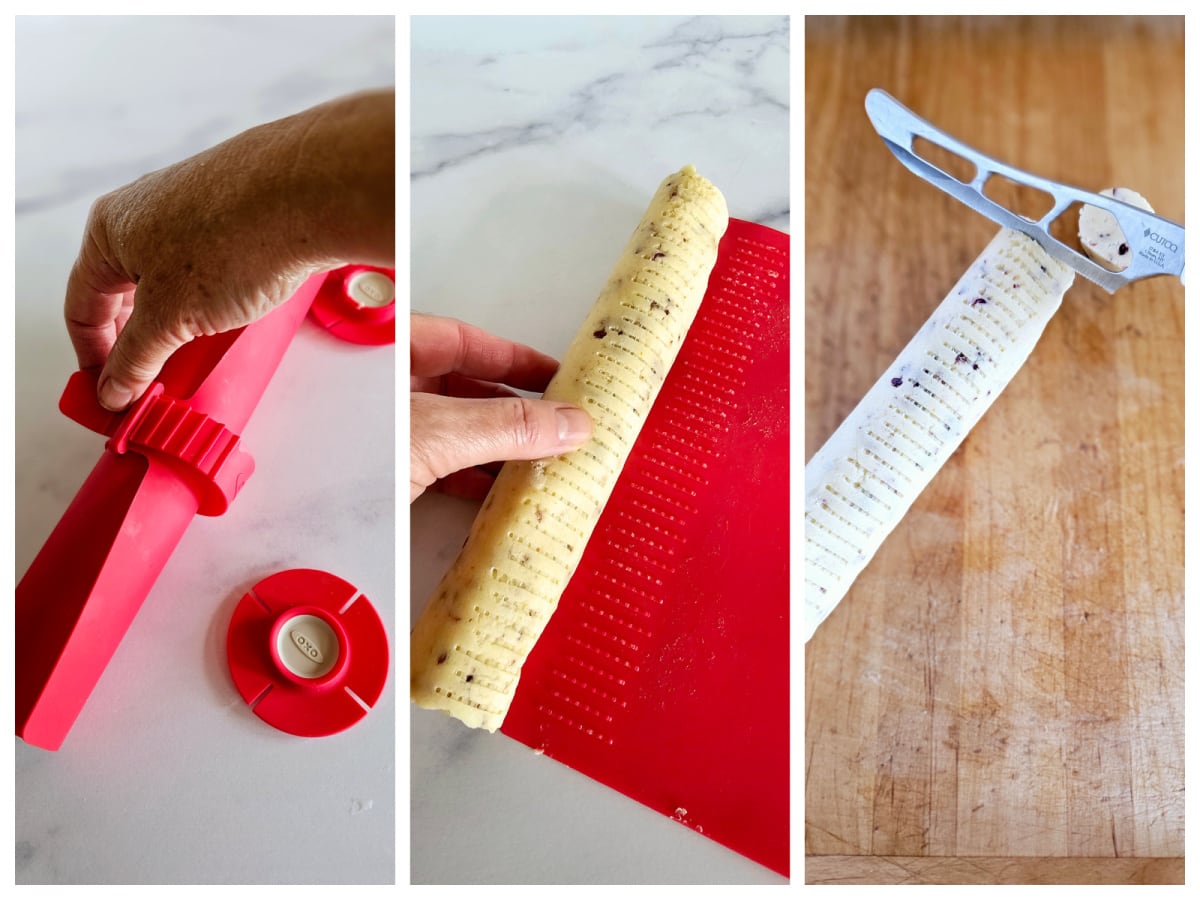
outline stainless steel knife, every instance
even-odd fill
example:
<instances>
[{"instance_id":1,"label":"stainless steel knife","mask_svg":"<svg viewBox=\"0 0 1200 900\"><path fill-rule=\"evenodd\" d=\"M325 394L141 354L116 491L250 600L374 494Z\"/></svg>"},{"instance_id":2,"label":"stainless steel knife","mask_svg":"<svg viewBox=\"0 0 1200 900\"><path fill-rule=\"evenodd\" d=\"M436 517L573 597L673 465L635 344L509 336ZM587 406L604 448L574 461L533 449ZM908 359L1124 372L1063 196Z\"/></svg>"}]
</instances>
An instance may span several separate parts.
<instances>
[{"instance_id":1,"label":"stainless steel knife","mask_svg":"<svg viewBox=\"0 0 1200 900\"><path fill-rule=\"evenodd\" d=\"M1133 281L1161 275L1175 275L1184 281L1184 226L1105 195L1045 179L996 160L950 136L917 115L883 90L871 89L865 101L867 115L889 149L911 171L997 223L1025 233L1038 242L1047 253L1111 293ZM1076 201L1102 209L1112 214L1123 232L1131 252L1130 264L1122 271L1110 271L1054 237L1048 227ZM984 185L993 174L1050 194L1054 206L1037 221L1018 214L984 194ZM912 141L918 136L974 165L976 175L968 182L960 180L915 153Z\"/></svg>"}]
</instances>

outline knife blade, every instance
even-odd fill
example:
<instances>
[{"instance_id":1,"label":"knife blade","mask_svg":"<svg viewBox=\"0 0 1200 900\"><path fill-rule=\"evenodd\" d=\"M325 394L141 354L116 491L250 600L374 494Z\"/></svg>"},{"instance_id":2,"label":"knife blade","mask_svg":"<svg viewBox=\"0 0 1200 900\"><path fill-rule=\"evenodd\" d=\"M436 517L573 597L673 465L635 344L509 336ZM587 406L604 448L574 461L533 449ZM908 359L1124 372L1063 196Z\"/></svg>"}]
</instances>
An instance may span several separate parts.
<instances>
[{"instance_id":1,"label":"knife blade","mask_svg":"<svg viewBox=\"0 0 1200 900\"><path fill-rule=\"evenodd\" d=\"M911 171L996 223L1025 233L1039 243L1047 253L1111 293L1132 281L1163 275L1175 275L1184 281L1184 226L1108 196L1037 176L995 159L954 138L908 109L885 91L875 88L868 92L865 103L868 118L888 148ZM1098 207L1114 216L1131 250L1131 263L1122 271L1110 271L1054 237L1049 230L1051 224L1075 202ZM984 184L995 174L1050 195L1055 203L1039 220L1028 219L985 195ZM974 165L976 175L968 182L962 181L918 155L912 146L917 136Z\"/></svg>"}]
</instances>

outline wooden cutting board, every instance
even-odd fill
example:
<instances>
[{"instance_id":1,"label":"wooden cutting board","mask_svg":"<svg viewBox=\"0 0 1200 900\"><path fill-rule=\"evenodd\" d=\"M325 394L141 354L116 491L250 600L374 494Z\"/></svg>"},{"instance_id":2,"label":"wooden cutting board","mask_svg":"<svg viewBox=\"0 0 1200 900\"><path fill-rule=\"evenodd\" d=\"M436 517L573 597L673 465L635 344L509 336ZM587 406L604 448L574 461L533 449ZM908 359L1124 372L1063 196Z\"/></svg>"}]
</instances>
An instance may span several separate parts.
<instances>
[{"instance_id":1,"label":"wooden cutting board","mask_svg":"<svg viewBox=\"0 0 1200 900\"><path fill-rule=\"evenodd\" d=\"M1024 368L946 465L806 648L805 848L807 882L1183 882L1184 680L1183 674L1184 382L1183 288L1174 277L1142 281L1111 295L1079 277ZM885 148L862 111L865 92L877 86L970 145L1037 174L1098 190L1116 184L1138 189L1166 217L1183 222L1183 19L806 18L806 281L805 288L806 460L811 457L920 326L996 230L996 226L906 171Z\"/></svg>"}]
</instances>

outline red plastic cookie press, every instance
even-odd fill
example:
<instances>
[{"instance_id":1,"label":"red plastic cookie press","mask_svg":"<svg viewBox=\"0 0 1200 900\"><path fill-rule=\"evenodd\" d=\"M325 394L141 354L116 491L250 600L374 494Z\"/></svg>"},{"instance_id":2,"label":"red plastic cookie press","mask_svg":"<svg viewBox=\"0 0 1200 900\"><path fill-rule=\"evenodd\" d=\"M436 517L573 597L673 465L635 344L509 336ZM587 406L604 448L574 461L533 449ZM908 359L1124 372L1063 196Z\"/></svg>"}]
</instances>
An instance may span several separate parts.
<instances>
[{"instance_id":1,"label":"red plastic cookie press","mask_svg":"<svg viewBox=\"0 0 1200 900\"><path fill-rule=\"evenodd\" d=\"M125 412L109 413L96 400L97 370L72 374L59 403L63 414L109 437L105 451L17 587L15 617L16 684L15 699L16 734L30 744L54 751L59 748L158 576L194 515L221 515L253 471L253 459L241 449L239 436L308 310L345 306L344 296L364 295L365 343L381 343L381 333L394 328L394 312L379 296L378 275L388 271L357 265L311 277L286 303L255 323L225 334L199 338L176 351L146 394ZM336 317L344 338L354 340L355 329L342 311Z\"/></svg>"}]
</instances>

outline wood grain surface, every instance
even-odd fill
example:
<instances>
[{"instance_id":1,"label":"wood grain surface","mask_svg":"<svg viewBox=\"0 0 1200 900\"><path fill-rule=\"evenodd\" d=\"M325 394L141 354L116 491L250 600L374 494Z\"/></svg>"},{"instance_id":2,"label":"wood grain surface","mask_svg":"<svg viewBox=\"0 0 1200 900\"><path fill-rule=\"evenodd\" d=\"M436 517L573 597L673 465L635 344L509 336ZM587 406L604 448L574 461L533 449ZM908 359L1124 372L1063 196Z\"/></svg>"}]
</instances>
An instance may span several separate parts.
<instances>
[{"instance_id":1,"label":"wood grain surface","mask_svg":"<svg viewBox=\"0 0 1200 900\"><path fill-rule=\"evenodd\" d=\"M1078 276L1032 357L935 479L806 648L805 842L809 882L957 882L1182 881L1184 836L1183 571L1183 288L1174 277L1137 282L1112 296ZM903 169L875 134L862 109L866 92L877 85L964 142L1034 173L1097 190L1116 184L1137 189L1166 217L1183 222L1183 19L990 18L858 19L808 17L806 31L806 460L823 443L902 348L996 231L995 225Z\"/></svg>"},{"instance_id":2,"label":"wood grain surface","mask_svg":"<svg viewBox=\"0 0 1200 900\"><path fill-rule=\"evenodd\" d=\"M1184 876L1183 858L1161 858L977 857L892 857L860 856L812 856L807 859L806 882L813 884L1182 884Z\"/></svg>"}]
</instances>

